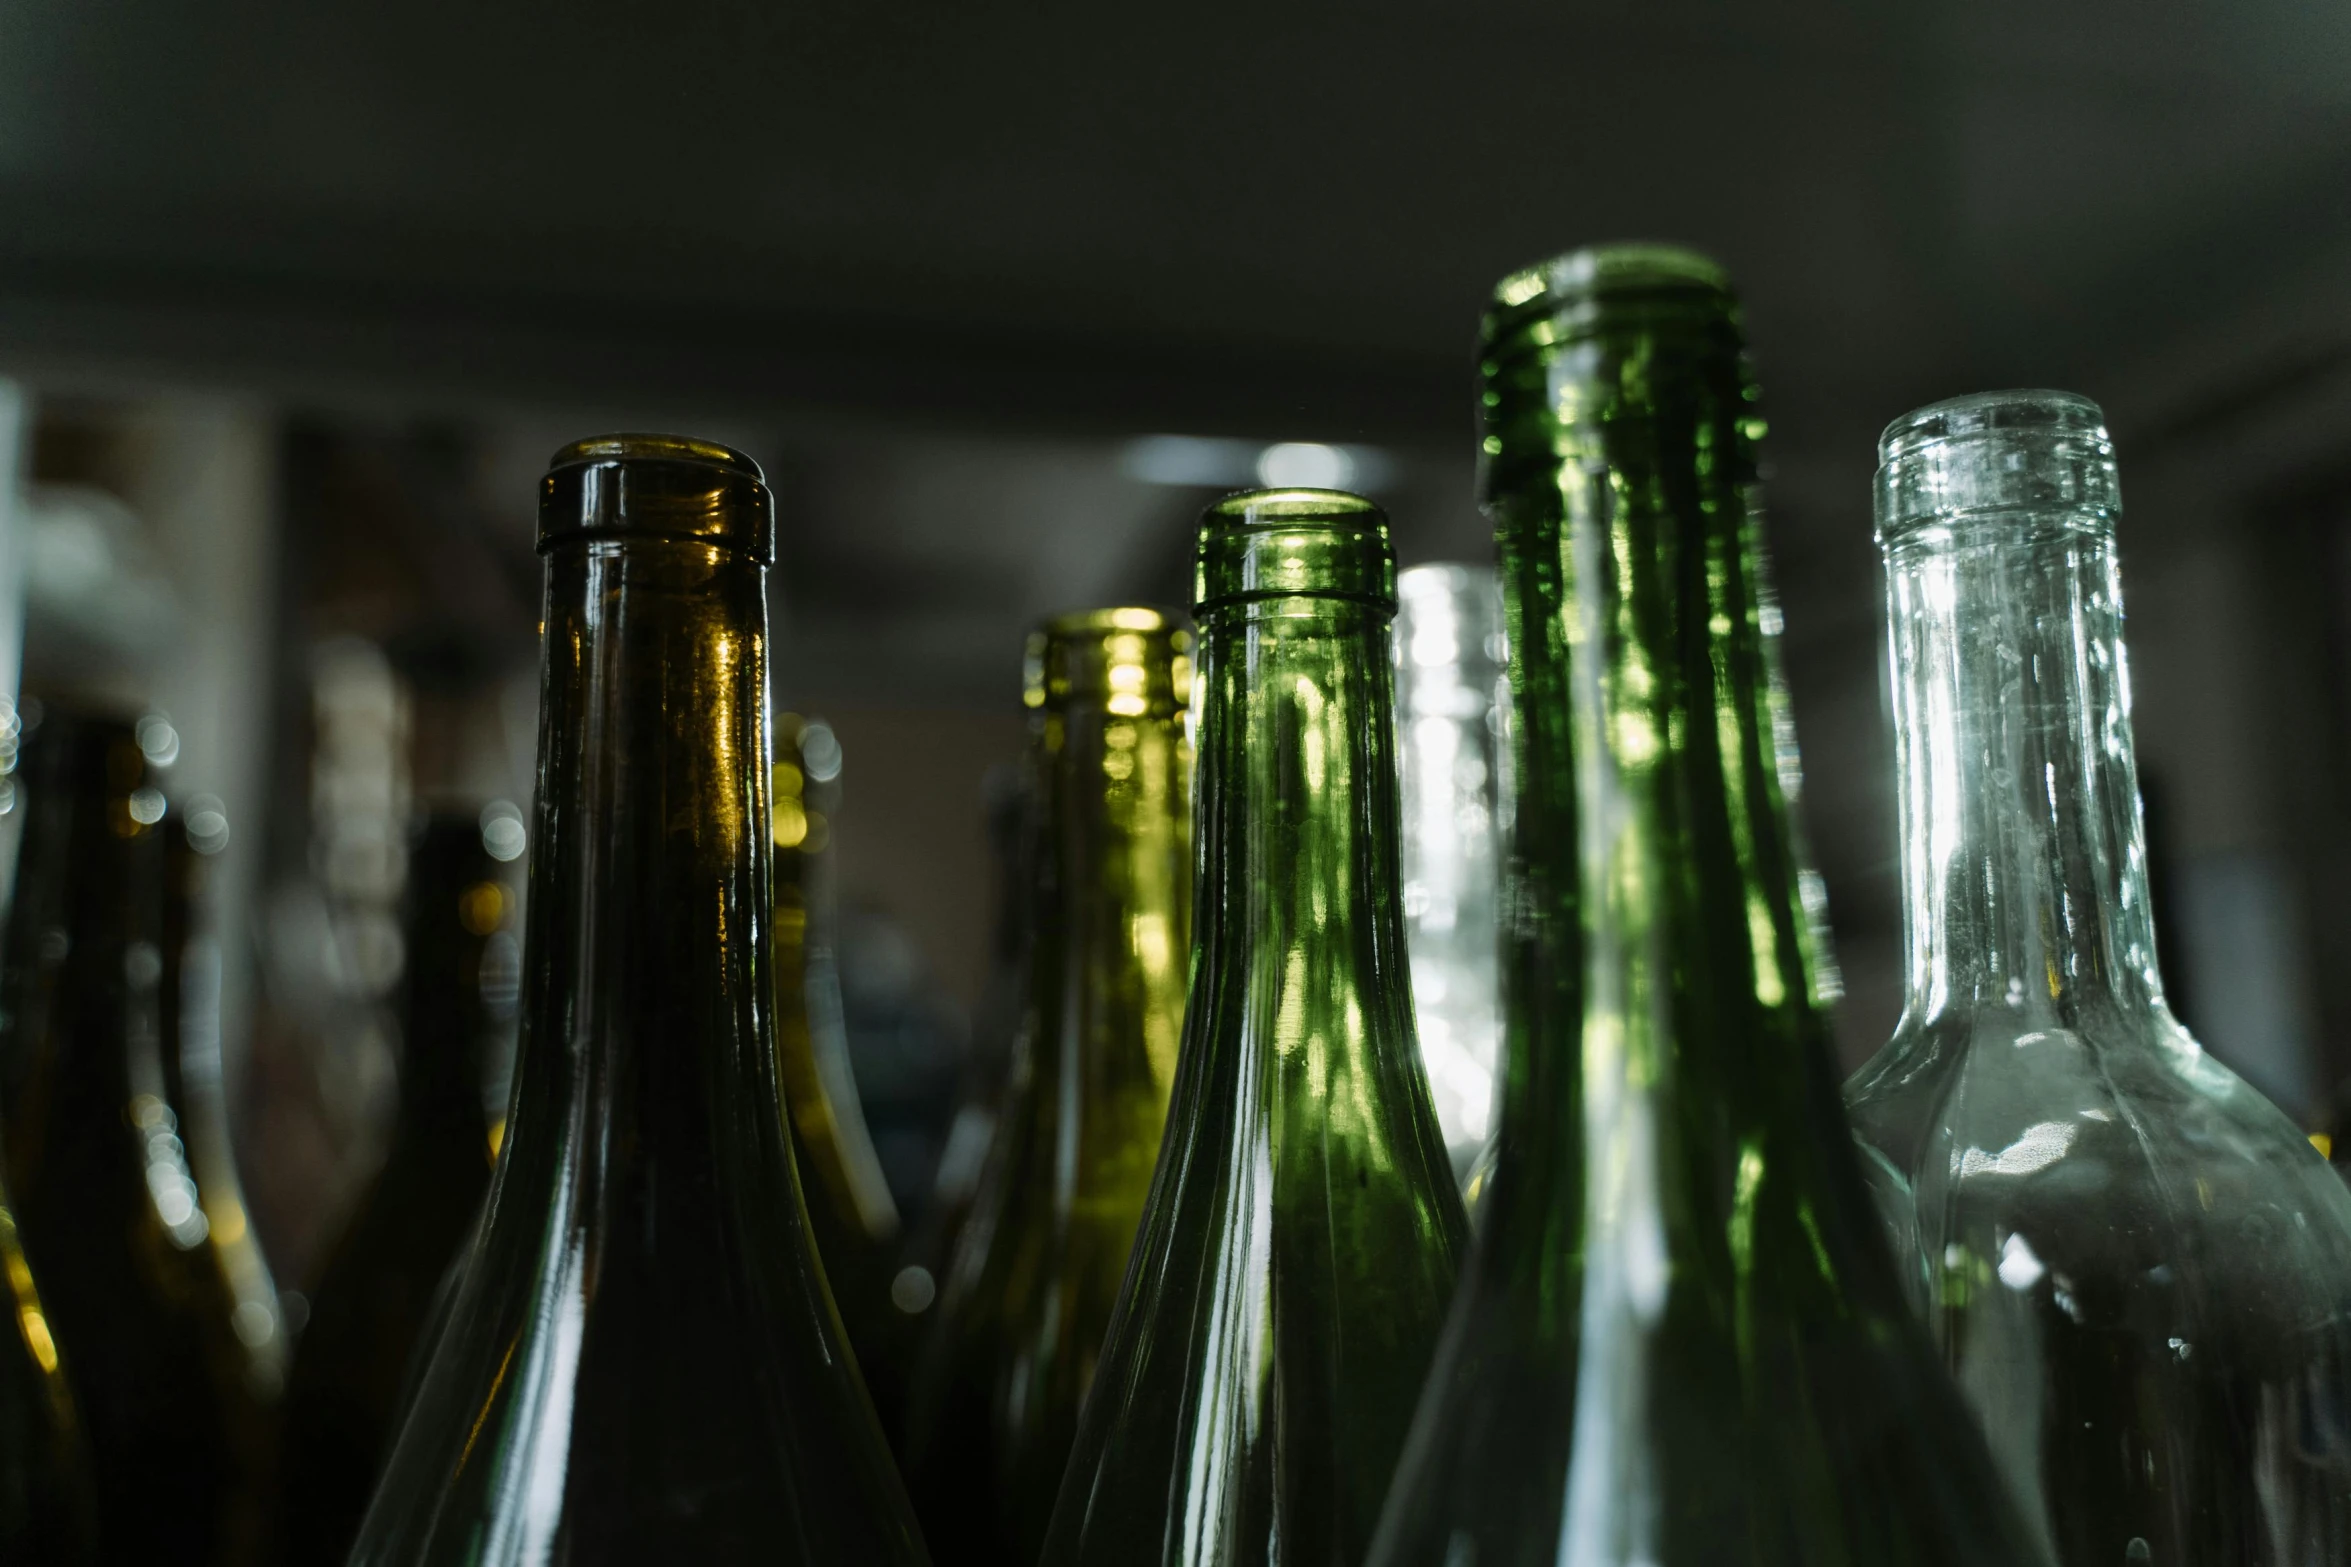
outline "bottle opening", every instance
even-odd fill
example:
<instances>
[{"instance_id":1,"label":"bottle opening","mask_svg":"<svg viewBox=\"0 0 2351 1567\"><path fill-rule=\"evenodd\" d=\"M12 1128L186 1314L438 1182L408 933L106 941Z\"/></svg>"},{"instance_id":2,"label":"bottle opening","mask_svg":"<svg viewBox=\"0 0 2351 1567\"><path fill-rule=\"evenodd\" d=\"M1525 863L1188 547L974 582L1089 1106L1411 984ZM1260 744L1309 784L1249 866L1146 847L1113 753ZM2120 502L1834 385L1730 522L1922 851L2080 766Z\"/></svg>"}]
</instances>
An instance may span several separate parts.
<instances>
[{"instance_id":1,"label":"bottle opening","mask_svg":"<svg viewBox=\"0 0 2351 1567\"><path fill-rule=\"evenodd\" d=\"M2110 528L2121 507L2114 451L2099 405L2085 397L2064 391L2027 389L1974 394L1924 406L1890 423L1880 438L1876 504L1878 534L1883 543L1930 523L1982 514L2029 513L2063 520L2070 529Z\"/></svg>"},{"instance_id":2,"label":"bottle opening","mask_svg":"<svg viewBox=\"0 0 2351 1567\"><path fill-rule=\"evenodd\" d=\"M1189 696L1191 631L1180 616L1151 607L1125 606L1074 612L1049 619L1030 633L1025 653L1024 704L1030 708L1062 708L1074 701L1099 701L1118 717L1181 709Z\"/></svg>"},{"instance_id":3,"label":"bottle opening","mask_svg":"<svg viewBox=\"0 0 2351 1567\"><path fill-rule=\"evenodd\" d=\"M1194 612L1283 597L1317 597L1361 602L1393 613L1396 606L1396 567L1387 516L1374 502L1347 492L1311 489L1274 489L1238 493L1206 509L1200 524L1194 598Z\"/></svg>"},{"instance_id":4,"label":"bottle opening","mask_svg":"<svg viewBox=\"0 0 2351 1567\"><path fill-rule=\"evenodd\" d=\"M714 544L741 550L765 565L773 559L773 504L760 467L751 457L721 444L688 437L657 434L612 434L573 442L555 453L542 484L538 546L542 552L558 544L596 539L657 538Z\"/></svg>"},{"instance_id":5,"label":"bottle opening","mask_svg":"<svg viewBox=\"0 0 2351 1567\"><path fill-rule=\"evenodd\" d=\"M1712 258L1688 248L1663 243L1628 242L1581 248L1514 272L1497 283L1480 334L1489 354L1540 349L1587 334L1607 318L1627 316L1646 321L1659 312L1716 319L1736 311L1727 271Z\"/></svg>"}]
</instances>

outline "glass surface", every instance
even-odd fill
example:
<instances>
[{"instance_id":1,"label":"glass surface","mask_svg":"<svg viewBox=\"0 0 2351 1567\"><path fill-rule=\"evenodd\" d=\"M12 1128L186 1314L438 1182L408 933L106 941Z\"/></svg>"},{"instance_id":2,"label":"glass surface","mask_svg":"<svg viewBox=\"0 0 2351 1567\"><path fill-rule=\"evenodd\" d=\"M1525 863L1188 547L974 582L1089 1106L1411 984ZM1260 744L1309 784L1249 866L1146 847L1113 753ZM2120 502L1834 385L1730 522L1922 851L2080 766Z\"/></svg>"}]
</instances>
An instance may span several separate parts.
<instances>
[{"instance_id":1,"label":"glass surface","mask_svg":"<svg viewBox=\"0 0 2351 1567\"><path fill-rule=\"evenodd\" d=\"M243 1313L224 1247L247 1239L242 1206L201 1190L197 1161L182 1135L192 1117L180 1058L194 858L129 721L73 712L50 702L29 725L16 775L24 838L0 974L0 1102L18 1234L38 1278L47 1327L65 1362L89 1442L106 1559L220 1564L251 1560L263 1528L270 1432L263 1396L274 1368L275 1313Z\"/></svg>"},{"instance_id":2,"label":"glass surface","mask_svg":"<svg viewBox=\"0 0 2351 1567\"><path fill-rule=\"evenodd\" d=\"M854 1075L838 967L833 842L844 760L838 739L824 721L786 712L775 717L771 804L774 880L774 966L779 1067L795 1160L808 1212L810 1234L869 1391L882 1412L901 1402L912 1351L889 1293L901 1220L872 1140Z\"/></svg>"},{"instance_id":3,"label":"glass surface","mask_svg":"<svg viewBox=\"0 0 2351 1567\"><path fill-rule=\"evenodd\" d=\"M1778 610L1763 577L1754 452L1760 433L1735 304L1711 263L1680 253L1633 249L1583 253L1503 281L1485 324L1483 491L1499 540L1512 691L1513 809L1503 967L1507 1039L1498 1151L1476 1243L1370 1559L1378 1567L1798 1567L2016 1567L2034 1562L1973 1425L1905 1305L1837 1099L1790 809L1797 784L1791 731L1774 669Z\"/></svg>"},{"instance_id":4,"label":"glass surface","mask_svg":"<svg viewBox=\"0 0 2351 1567\"><path fill-rule=\"evenodd\" d=\"M1887 575L1906 904L1907 1008L1890 1043L1847 1087L1857 1131L1883 1158L1897 1233L1909 1237L1927 1321L1990 1434L1996 1455L2066 1567L2114 1563L2322 1564L2351 1559L2351 1195L2296 1126L2197 1045L2168 1011L2156 966L2113 529L2120 507L2112 448L2095 404L2061 393L2019 391L1938 404L1895 422L1882 443L1877 516Z\"/></svg>"},{"instance_id":5,"label":"glass surface","mask_svg":"<svg viewBox=\"0 0 2351 1567\"><path fill-rule=\"evenodd\" d=\"M5 1272L8 1325L0 1330L0 1562L78 1564L96 1561L97 1530L89 1453L59 1347L21 1241L5 1190L0 1188L0 1269Z\"/></svg>"},{"instance_id":6,"label":"glass surface","mask_svg":"<svg viewBox=\"0 0 2351 1567\"><path fill-rule=\"evenodd\" d=\"M1500 1044L1499 914L1502 642L1499 585L1492 569L1433 563L1400 572L1395 636L1401 789L1403 896L1418 1038L1438 1120L1458 1178L1467 1183L1486 1148L1494 1116L1495 1076Z\"/></svg>"},{"instance_id":7,"label":"glass surface","mask_svg":"<svg viewBox=\"0 0 2351 1567\"><path fill-rule=\"evenodd\" d=\"M1135 1250L1041 1559L1051 1567L1284 1563L1352 1567L1361 1560L1452 1290L1466 1225L1415 1049L1403 938L1392 704L1393 559L1384 516L1366 501L1328 492L1282 491L1242 495L1211 509L1202 523L1196 597L1201 643L1192 979L1169 1122Z\"/></svg>"},{"instance_id":8,"label":"glass surface","mask_svg":"<svg viewBox=\"0 0 2351 1567\"><path fill-rule=\"evenodd\" d=\"M288 1382L279 1486L278 1541L281 1561L340 1564L350 1549L393 1435L410 1372L450 1265L469 1237L489 1182L493 1145L483 1086L492 1061L505 1059L501 1023L483 990L483 960L491 942L519 927L517 894L501 862L485 849L477 811L428 815L409 851L403 950L399 1108L384 1160L324 1265Z\"/></svg>"},{"instance_id":9,"label":"glass surface","mask_svg":"<svg viewBox=\"0 0 2351 1567\"><path fill-rule=\"evenodd\" d=\"M939 1561L1026 1567L1037 1558L1137 1230L1164 1130L1183 1018L1190 938L1191 748L1186 736L1190 631L1160 610L1124 608L1065 615L1041 629L1030 642L1031 766L1043 821L1030 887L1031 964L1025 1008L993 1147L947 1280L909 1425L909 1485Z\"/></svg>"},{"instance_id":10,"label":"glass surface","mask_svg":"<svg viewBox=\"0 0 2351 1567\"><path fill-rule=\"evenodd\" d=\"M540 545L547 558L538 789L527 912L518 1077L482 1232L351 1559L372 1564L919 1563L925 1558L810 1243L778 1082L768 924L771 913L765 566L772 549L772 504L755 464L721 446L615 438L560 452L542 487Z\"/></svg>"}]
</instances>

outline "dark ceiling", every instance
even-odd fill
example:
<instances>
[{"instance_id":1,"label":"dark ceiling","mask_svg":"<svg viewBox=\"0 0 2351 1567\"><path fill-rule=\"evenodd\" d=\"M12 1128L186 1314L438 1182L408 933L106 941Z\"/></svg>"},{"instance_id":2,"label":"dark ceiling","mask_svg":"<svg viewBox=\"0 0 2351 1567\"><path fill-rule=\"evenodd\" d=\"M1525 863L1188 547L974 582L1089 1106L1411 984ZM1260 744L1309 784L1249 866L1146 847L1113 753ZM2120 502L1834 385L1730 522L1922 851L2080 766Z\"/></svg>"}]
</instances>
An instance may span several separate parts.
<instances>
[{"instance_id":1,"label":"dark ceiling","mask_svg":"<svg viewBox=\"0 0 2351 1567\"><path fill-rule=\"evenodd\" d=\"M1800 446L1863 439L1904 406L1957 389L2029 379L2107 390L2173 341L2240 312L2351 248L2351 8L2329 3L1732 4L1128 7L672 3L161 4L7 0L0 25L0 350L21 364L66 362L366 397L612 403L1093 430L1168 428L1452 442L1466 429L1467 351L1483 290L1512 266L1597 237L1670 236L1716 251L1743 280L1782 432Z\"/></svg>"}]
</instances>

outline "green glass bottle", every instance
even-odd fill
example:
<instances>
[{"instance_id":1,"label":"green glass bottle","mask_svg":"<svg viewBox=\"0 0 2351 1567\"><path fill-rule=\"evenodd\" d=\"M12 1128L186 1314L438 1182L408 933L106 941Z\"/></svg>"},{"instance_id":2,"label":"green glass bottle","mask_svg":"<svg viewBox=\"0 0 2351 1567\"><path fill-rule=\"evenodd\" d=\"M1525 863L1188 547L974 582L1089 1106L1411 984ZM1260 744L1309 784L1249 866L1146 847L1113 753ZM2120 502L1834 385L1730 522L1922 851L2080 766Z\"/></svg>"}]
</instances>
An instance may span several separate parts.
<instances>
[{"instance_id":1,"label":"green glass bottle","mask_svg":"<svg viewBox=\"0 0 2351 1567\"><path fill-rule=\"evenodd\" d=\"M384 1161L326 1260L288 1382L276 1541L283 1563L338 1567L348 1553L389 1446L411 1363L450 1265L470 1235L489 1181L493 1148L485 1092L504 1026L484 989L484 955L515 920L518 900L504 864L485 848L477 812L437 811L426 816L409 852L400 1007L399 1106Z\"/></svg>"},{"instance_id":2,"label":"green glass bottle","mask_svg":"<svg viewBox=\"0 0 2351 1567\"><path fill-rule=\"evenodd\" d=\"M1397 602L1386 518L1368 500L1328 491L1280 490L1235 495L1203 516L1195 584L1201 680L1192 977L1169 1122L1136 1246L1041 1558L1050 1567L1354 1566L1362 1559L1453 1289L1467 1224L1415 1047L1402 914L1390 626Z\"/></svg>"},{"instance_id":3,"label":"green glass bottle","mask_svg":"<svg viewBox=\"0 0 2351 1567\"><path fill-rule=\"evenodd\" d=\"M1043 828L1031 868L1029 992L993 1145L950 1271L909 1417L909 1481L938 1560L982 1567L1027 1567L1037 1559L1149 1189L1173 1087L1190 946L1190 634L1173 616L1143 607L1063 615L1032 635L1029 652L1030 761Z\"/></svg>"},{"instance_id":4,"label":"green glass bottle","mask_svg":"<svg viewBox=\"0 0 2351 1567\"><path fill-rule=\"evenodd\" d=\"M1836 1095L1791 815L1796 787L1792 734L1775 672L1776 607L1764 577L1754 472L1759 423L1733 295L1713 263L1677 249L1624 247L1576 253L1503 280L1483 327L1484 500L1497 531L1506 608L1515 802L1505 896L1506 1057L1498 1154L1475 1248L1370 1561L1381 1567L1712 1567L2013 1567L2038 1561L1995 1478L1981 1440L1908 1313Z\"/></svg>"},{"instance_id":5,"label":"green glass bottle","mask_svg":"<svg viewBox=\"0 0 2351 1567\"><path fill-rule=\"evenodd\" d=\"M832 825L841 792L843 757L839 741L825 722L789 712L776 715L771 817L774 852L776 1028L780 1079L813 1242L863 1377L889 1433L892 1414L901 1408L913 1343L889 1297L901 1219L871 1137L854 1075L837 964Z\"/></svg>"},{"instance_id":6,"label":"green glass bottle","mask_svg":"<svg viewBox=\"0 0 2351 1567\"><path fill-rule=\"evenodd\" d=\"M4 1274L6 1291L0 1302L10 1319L0 1330L0 1562L72 1566L96 1561L97 1537L93 1478L86 1443L63 1361L4 1190L0 1186L0 1274Z\"/></svg>"},{"instance_id":7,"label":"green glass bottle","mask_svg":"<svg viewBox=\"0 0 2351 1567\"><path fill-rule=\"evenodd\" d=\"M265 1516L271 1422L265 1396L276 1317L266 1307L243 1313L225 1246L249 1242L241 1205L209 1201L184 1134L192 1117L180 1060L188 876L184 841L131 721L74 712L52 701L28 727L15 780L24 821L17 887L0 959L0 1104L17 1225L89 1439L105 1559L126 1562L244 1563L258 1549Z\"/></svg>"},{"instance_id":8,"label":"green glass bottle","mask_svg":"<svg viewBox=\"0 0 2351 1567\"><path fill-rule=\"evenodd\" d=\"M772 555L772 501L756 463L725 447L672 437L615 435L559 451L541 487L540 548L547 560L537 811L529 873L517 1079L484 1224L350 1559L354 1567L438 1567L455 1563L904 1564L926 1559L811 1246L781 1100L772 1016L766 567Z\"/></svg>"},{"instance_id":9,"label":"green glass bottle","mask_svg":"<svg viewBox=\"0 0 2351 1567\"><path fill-rule=\"evenodd\" d=\"M2351 1559L2351 1195L2296 1126L2189 1037L2163 999L2141 826L2115 527L2122 506L2113 447L2096 404L2067 393L2019 390L1941 402L1896 420L1881 440L1876 522L1885 559L1906 894L1906 1009L1891 1041L1847 1087L1856 1129L1898 1179L1886 1184L1935 1337L2041 1531L2065 1566L2328 1567Z\"/></svg>"}]
</instances>

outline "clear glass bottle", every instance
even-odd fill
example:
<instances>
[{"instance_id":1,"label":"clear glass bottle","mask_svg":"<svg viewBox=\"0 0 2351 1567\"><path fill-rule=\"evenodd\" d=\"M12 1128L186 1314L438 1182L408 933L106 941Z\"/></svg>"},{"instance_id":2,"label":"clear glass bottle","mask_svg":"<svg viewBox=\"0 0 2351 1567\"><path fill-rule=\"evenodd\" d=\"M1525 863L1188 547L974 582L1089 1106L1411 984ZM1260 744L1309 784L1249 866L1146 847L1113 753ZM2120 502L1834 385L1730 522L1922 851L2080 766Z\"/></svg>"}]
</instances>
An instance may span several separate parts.
<instances>
[{"instance_id":1,"label":"clear glass bottle","mask_svg":"<svg viewBox=\"0 0 2351 1567\"><path fill-rule=\"evenodd\" d=\"M1500 592L1492 568L1430 563L1399 572L1395 631L1405 917L1418 1037L1435 1108L1457 1177L1467 1185L1486 1152L1492 1128L1501 1029L1498 925L1503 753L1500 704L1503 682Z\"/></svg>"},{"instance_id":2,"label":"clear glass bottle","mask_svg":"<svg viewBox=\"0 0 2351 1567\"><path fill-rule=\"evenodd\" d=\"M251 1245L242 1205L202 1189L201 1162L186 1140L194 1114L181 1057L195 860L133 721L52 703L27 704L28 726L14 781L24 821L16 890L0 959L0 1100L17 1230L38 1280L46 1325L67 1366L92 1458L102 1545L108 1559L241 1564L257 1550L265 1526L277 1337L274 1309L243 1310L231 1248Z\"/></svg>"},{"instance_id":3,"label":"clear glass bottle","mask_svg":"<svg viewBox=\"0 0 2351 1567\"><path fill-rule=\"evenodd\" d=\"M1500 547L1512 692L1513 811L1505 906L1506 1055L1496 1162L1473 1251L1369 1561L1380 1567L2019 1567L2036 1561L1972 1425L1907 1307L1838 1102L1791 812L1798 777L1773 654L1779 614L1764 576L1755 471L1759 421L1734 296L1714 263L1682 250L1632 245L1575 253L1503 280L1483 326L1484 497Z\"/></svg>"},{"instance_id":4,"label":"clear glass bottle","mask_svg":"<svg viewBox=\"0 0 2351 1567\"><path fill-rule=\"evenodd\" d=\"M908 1479L939 1562L1028 1567L1037 1558L1137 1230L1164 1131L1183 1018L1190 938L1191 747L1186 735L1190 630L1166 612L1130 606L1060 616L1031 636L1029 658L1030 752L1044 828L1031 870L1029 996L992 1149L946 1285L909 1418Z\"/></svg>"},{"instance_id":5,"label":"clear glass bottle","mask_svg":"<svg viewBox=\"0 0 2351 1567\"><path fill-rule=\"evenodd\" d=\"M2069 394L2026 390L1940 402L1894 421L1881 441L1876 523L1886 565L1906 903L1906 1010L1890 1043L1846 1089L1857 1131L1891 1171L1897 1233L1909 1233L1928 1322L2055 1556L2068 1567L2145 1562L2160 1567L2286 1567L2351 1560L2351 1195L2293 1123L2200 1048L2167 1010L2157 967L2133 748L2114 527L2121 506L2113 450L2096 405Z\"/></svg>"},{"instance_id":6,"label":"clear glass bottle","mask_svg":"<svg viewBox=\"0 0 2351 1567\"><path fill-rule=\"evenodd\" d=\"M518 892L485 844L477 810L437 810L424 817L409 848L399 1013L401 1044L398 1109L386 1156L321 1272L287 1386L277 1525L279 1558L286 1563L340 1563L348 1553L395 1432L413 1353L424 1347L446 1273L473 1230L489 1182L494 1149L485 1091L493 1062L510 1059L506 1025L484 990L484 960L492 942L518 924Z\"/></svg>"},{"instance_id":7,"label":"clear glass bottle","mask_svg":"<svg viewBox=\"0 0 2351 1567\"><path fill-rule=\"evenodd\" d=\"M1370 501L1329 491L1278 490L1237 495L1208 510L1201 525L1194 601L1201 639L1192 980L1166 1134L1138 1238L1041 1558L1048 1567L1229 1567L1266 1562L1354 1567L1365 1549L1440 1328L1467 1228L1415 1048L1403 935L1391 644L1395 570L1385 517Z\"/></svg>"},{"instance_id":8,"label":"clear glass bottle","mask_svg":"<svg viewBox=\"0 0 2351 1567\"><path fill-rule=\"evenodd\" d=\"M772 555L772 500L755 463L728 448L669 436L611 436L559 451L541 487L540 548L547 560L536 830L532 833L517 1081L482 1231L353 1553L353 1567L563 1563L921 1563L925 1556L813 1251L786 1128L772 1018L766 566Z\"/></svg>"}]
</instances>

